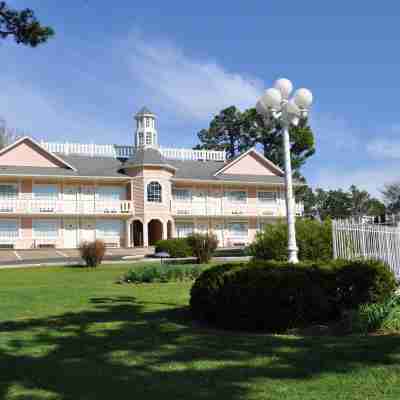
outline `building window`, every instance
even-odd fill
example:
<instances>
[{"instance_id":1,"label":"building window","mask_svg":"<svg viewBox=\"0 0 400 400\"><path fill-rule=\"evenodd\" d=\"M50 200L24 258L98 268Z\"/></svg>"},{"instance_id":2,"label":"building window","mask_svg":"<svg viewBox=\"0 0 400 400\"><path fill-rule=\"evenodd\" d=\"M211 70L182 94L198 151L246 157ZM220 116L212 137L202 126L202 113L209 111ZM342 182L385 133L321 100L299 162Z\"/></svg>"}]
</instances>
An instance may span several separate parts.
<instances>
[{"instance_id":1,"label":"building window","mask_svg":"<svg viewBox=\"0 0 400 400\"><path fill-rule=\"evenodd\" d=\"M17 185L15 184L1 184L0 187L0 199L3 200L12 199L16 199L17 195Z\"/></svg>"},{"instance_id":2,"label":"building window","mask_svg":"<svg viewBox=\"0 0 400 400\"><path fill-rule=\"evenodd\" d=\"M97 199L101 201L117 201L122 199L123 195L123 189L122 187L114 186L105 186L103 187L98 187L97 190Z\"/></svg>"},{"instance_id":3,"label":"building window","mask_svg":"<svg viewBox=\"0 0 400 400\"><path fill-rule=\"evenodd\" d=\"M150 126L150 118L146 118L146 128L149 128Z\"/></svg>"},{"instance_id":4,"label":"building window","mask_svg":"<svg viewBox=\"0 0 400 400\"><path fill-rule=\"evenodd\" d=\"M146 135L146 145L151 145L152 143L152 134L151 132L147 132Z\"/></svg>"},{"instance_id":5,"label":"building window","mask_svg":"<svg viewBox=\"0 0 400 400\"><path fill-rule=\"evenodd\" d=\"M272 204L276 202L276 192L260 191L257 194L257 198L259 203L268 204Z\"/></svg>"},{"instance_id":6,"label":"building window","mask_svg":"<svg viewBox=\"0 0 400 400\"><path fill-rule=\"evenodd\" d=\"M230 236L237 237L247 237L248 235L248 227L247 223L243 222L235 222L233 223L229 223L228 227L230 235Z\"/></svg>"},{"instance_id":7,"label":"building window","mask_svg":"<svg viewBox=\"0 0 400 400\"><path fill-rule=\"evenodd\" d=\"M174 192L174 199L177 201L186 202L190 202L192 199L192 194L190 190L188 189L175 189Z\"/></svg>"},{"instance_id":8,"label":"building window","mask_svg":"<svg viewBox=\"0 0 400 400\"><path fill-rule=\"evenodd\" d=\"M100 221L97 221L96 227L97 233L97 237L100 238L104 239L111 238L119 238L121 233L121 221L119 220L104 220Z\"/></svg>"},{"instance_id":9,"label":"building window","mask_svg":"<svg viewBox=\"0 0 400 400\"><path fill-rule=\"evenodd\" d=\"M19 236L19 229L18 222L17 220L5 219L1 219L0 222L0 240L17 239Z\"/></svg>"},{"instance_id":10,"label":"building window","mask_svg":"<svg viewBox=\"0 0 400 400\"><path fill-rule=\"evenodd\" d=\"M193 234L194 230L194 226L195 225L187 223L189 224L176 224L176 233L178 238L184 238L189 236Z\"/></svg>"},{"instance_id":11,"label":"building window","mask_svg":"<svg viewBox=\"0 0 400 400\"><path fill-rule=\"evenodd\" d=\"M59 230L59 224L58 220L33 220L32 226L34 239L35 238L40 239L54 239L58 238Z\"/></svg>"},{"instance_id":12,"label":"building window","mask_svg":"<svg viewBox=\"0 0 400 400\"><path fill-rule=\"evenodd\" d=\"M227 191L225 194L226 197L229 202L236 203L246 203L247 199L247 195L246 191Z\"/></svg>"},{"instance_id":13,"label":"building window","mask_svg":"<svg viewBox=\"0 0 400 400\"><path fill-rule=\"evenodd\" d=\"M37 184L33 186L33 194L35 199L42 200L56 200L58 197L58 187L57 185Z\"/></svg>"},{"instance_id":14,"label":"building window","mask_svg":"<svg viewBox=\"0 0 400 400\"><path fill-rule=\"evenodd\" d=\"M156 202L161 203L162 201L162 189L161 185L157 182L150 182L147 187L147 201L150 202Z\"/></svg>"},{"instance_id":15,"label":"building window","mask_svg":"<svg viewBox=\"0 0 400 400\"><path fill-rule=\"evenodd\" d=\"M143 146L144 144L144 134L143 132L139 132L138 136L139 146Z\"/></svg>"}]
</instances>

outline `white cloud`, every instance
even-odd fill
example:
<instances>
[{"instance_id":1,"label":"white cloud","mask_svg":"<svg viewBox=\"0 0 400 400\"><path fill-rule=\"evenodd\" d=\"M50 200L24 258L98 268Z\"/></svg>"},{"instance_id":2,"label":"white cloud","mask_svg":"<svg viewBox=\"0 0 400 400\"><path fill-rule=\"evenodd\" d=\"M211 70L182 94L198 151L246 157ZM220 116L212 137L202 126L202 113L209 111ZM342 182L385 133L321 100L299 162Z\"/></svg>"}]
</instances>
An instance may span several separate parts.
<instances>
[{"instance_id":1,"label":"white cloud","mask_svg":"<svg viewBox=\"0 0 400 400\"><path fill-rule=\"evenodd\" d=\"M370 156L376 159L400 159L400 141L395 139L391 140L392 139L377 139L370 141L367 145L367 150Z\"/></svg>"},{"instance_id":2,"label":"white cloud","mask_svg":"<svg viewBox=\"0 0 400 400\"><path fill-rule=\"evenodd\" d=\"M202 121L209 120L212 115L225 107L233 105L243 108L253 106L263 90L263 84L258 80L249 78L237 73L230 72L216 62L208 60L204 61L194 59L186 55L182 50L167 42L146 40L138 34L133 34L130 43L131 49L130 62L133 78L142 81L152 97L160 104L177 113L183 118L195 119Z\"/></svg>"}]
</instances>

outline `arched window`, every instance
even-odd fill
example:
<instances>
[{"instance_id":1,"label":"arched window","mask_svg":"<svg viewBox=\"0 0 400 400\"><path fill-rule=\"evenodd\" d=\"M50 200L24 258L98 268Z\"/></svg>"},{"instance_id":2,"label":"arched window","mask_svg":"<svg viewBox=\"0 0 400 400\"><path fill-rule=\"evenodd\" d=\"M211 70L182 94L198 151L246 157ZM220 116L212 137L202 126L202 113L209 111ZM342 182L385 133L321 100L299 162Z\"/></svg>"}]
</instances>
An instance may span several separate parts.
<instances>
[{"instance_id":1,"label":"arched window","mask_svg":"<svg viewBox=\"0 0 400 400\"><path fill-rule=\"evenodd\" d=\"M157 182L153 181L148 184L147 189L147 201L150 202L156 202L161 203L162 201L162 189L161 185Z\"/></svg>"}]
</instances>

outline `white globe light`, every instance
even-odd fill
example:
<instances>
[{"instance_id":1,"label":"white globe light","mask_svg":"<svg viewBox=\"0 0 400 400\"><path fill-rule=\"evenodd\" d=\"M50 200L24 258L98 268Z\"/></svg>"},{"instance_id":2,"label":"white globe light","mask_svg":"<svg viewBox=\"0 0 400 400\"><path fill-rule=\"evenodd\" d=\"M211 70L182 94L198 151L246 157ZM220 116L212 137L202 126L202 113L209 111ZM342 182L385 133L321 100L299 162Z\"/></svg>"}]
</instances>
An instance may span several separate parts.
<instances>
[{"instance_id":1,"label":"white globe light","mask_svg":"<svg viewBox=\"0 0 400 400\"><path fill-rule=\"evenodd\" d=\"M278 110L280 107L282 100L282 96L279 90L278 90L274 88L270 88L265 91L265 92L261 99L261 103L262 102L264 106L271 109Z\"/></svg>"},{"instance_id":2,"label":"white globe light","mask_svg":"<svg viewBox=\"0 0 400 400\"><path fill-rule=\"evenodd\" d=\"M256 107L255 107L258 114L262 115L266 115L268 112L268 107L266 107L262 101L262 99L259 99L256 104Z\"/></svg>"},{"instance_id":3,"label":"white globe light","mask_svg":"<svg viewBox=\"0 0 400 400\"><path fill-rule=\"evenodd\" d=\"M310 90L303 88L301 88L296 91L294 95L294 100L297 106L301 108L302 109L309 109L313 101L313 96Z\"/></svg>"},{"instance_id":4,"label":"white globe light","mask_svg":"<svg viewBox=\"0 0 400 400\"><path fill-rule=\"evenodd\" d=\"M295 103L293 99L292 99L287 103L286 107L286 111L290 114L295 116L299 116L301 111L297 104Z\"/></svg>"},{"instance_id":5,"label":"white globe light","mask_svg":"<svg viewBox=\"0 0 400 400\"><path fill-rule=\"evenodd\" d=\"M275 88L280 91L281 94L284 99L288 99L289 96L293 89L293 85L291 81L287 79L283 78L282 78L280 79L279 79L275 82L274 87Z\"/></svg>"}]
</instances>

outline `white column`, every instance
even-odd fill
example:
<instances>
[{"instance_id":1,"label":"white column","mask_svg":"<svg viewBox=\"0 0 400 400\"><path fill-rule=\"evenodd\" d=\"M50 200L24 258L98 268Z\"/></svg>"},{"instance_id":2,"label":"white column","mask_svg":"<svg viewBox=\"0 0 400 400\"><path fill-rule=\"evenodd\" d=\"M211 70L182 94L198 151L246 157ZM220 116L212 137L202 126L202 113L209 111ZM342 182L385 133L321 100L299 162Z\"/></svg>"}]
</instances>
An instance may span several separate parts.
<instances>
[{"instance_id":1,"label":"white column","mask_svg":"<svg viewBox=\"0 0 400 400\"><path fill-rule=\"evenodd\" d=\"M288 254L289 262L294 263L298 263L298 250L296 242L295 221L294 203L292 181L292 172L290 154L289 128L289 124L285 121L283 121L283 132L285 171L285 178L286 200L287 217L288 233Z\"/></svg>"},{"instance_id":2,"label":"white column","mask_svg":"<svg viewBox=\"0 0 400 400\"><path fill-rule=\"evenodd\" d=\"M143 245L144 247L148 247L149 246L148 235L148 221L146 220L144 220L143 225Z\"/></svg>"},{"instance_id":3,"label":"white column","mask_svg":"<svg viewBox=\"0 0 400 400\"><path fill-rule=\"evenodd\" d=\"M165 240L167 239L168 222L167 221L163 221L163 224L162 239Z\"/></svg>"},{"instance_id":4,"label":"white column","mask_svg":"<svg viewBox=\"0 0 400 400\"><path fill-rule=\"evenodd\" d=\"M126 224L125 229L126 227L125 231L126 247L130 248L132 246L131 235L131 222L132 221L128 220L124 223Z\"/></svg>"}]
</instances>

